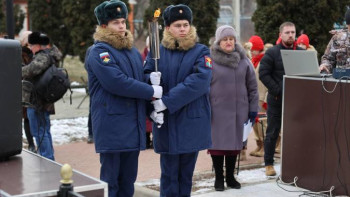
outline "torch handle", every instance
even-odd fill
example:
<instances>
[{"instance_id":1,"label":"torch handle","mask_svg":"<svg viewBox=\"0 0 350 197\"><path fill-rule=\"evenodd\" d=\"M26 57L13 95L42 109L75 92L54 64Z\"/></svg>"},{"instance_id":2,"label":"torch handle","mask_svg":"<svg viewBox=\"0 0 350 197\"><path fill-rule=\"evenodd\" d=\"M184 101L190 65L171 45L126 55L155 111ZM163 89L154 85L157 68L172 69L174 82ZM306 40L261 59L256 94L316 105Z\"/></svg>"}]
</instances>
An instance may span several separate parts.
<instances>
[{"instance_id":1,"label":"torch handle","mask_svg":"<svg viewBox=\"0 0 350 197\"><path fill-rule=\"evenodd\" d=\"M158 72L158 63L157 59L154 59L155 63L154 65L155 67L155 72Z\"/></svg>"},{"instance_id":2,"label":"torch handle","mask_svg":"<svg viewBox=\"0 0 350 197\"><path fill-rule=\"evenodd\" d=\"M158 63L157 59L154 58L155 64L154 63L155 67L155 72L158 72ZM161 128L162 124L157 123L157 128ZM156 100L158 100L157 98Z\"/></svg>"}]
</instances>

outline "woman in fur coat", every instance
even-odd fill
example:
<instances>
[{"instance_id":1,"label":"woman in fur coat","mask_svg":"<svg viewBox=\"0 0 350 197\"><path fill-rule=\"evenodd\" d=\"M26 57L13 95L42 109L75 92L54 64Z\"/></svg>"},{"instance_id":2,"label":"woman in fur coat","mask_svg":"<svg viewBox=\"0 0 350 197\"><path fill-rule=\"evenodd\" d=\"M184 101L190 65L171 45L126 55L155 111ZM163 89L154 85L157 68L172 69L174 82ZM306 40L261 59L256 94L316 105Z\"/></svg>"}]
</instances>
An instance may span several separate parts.
<instances>
[{"instance_id":1,"label":"woman in fur coat","mask_svg":"<svg viewBox=\"0 0 350 197\"><path fill-rule=\"evenodd\" d=\"M225 158L226 174L226 183L228 187L237 189L242 188L240 184L234 177L234 170L237 157L244 145L243 139L243 125L249 120L254 124L258 109L258 98L257 83L254 68L241 45L237 43L235 28L225 25L218 28L216 32L216 38L214 43L211 48L211 57L213 61L213 65L212 78L210 92L210 100L212 116L211 126L212 138L212 148L208 150L211 155L215 171L215 184L214 186L217 191L224 191L223 163Z\"/></svg>"}]
</instances>

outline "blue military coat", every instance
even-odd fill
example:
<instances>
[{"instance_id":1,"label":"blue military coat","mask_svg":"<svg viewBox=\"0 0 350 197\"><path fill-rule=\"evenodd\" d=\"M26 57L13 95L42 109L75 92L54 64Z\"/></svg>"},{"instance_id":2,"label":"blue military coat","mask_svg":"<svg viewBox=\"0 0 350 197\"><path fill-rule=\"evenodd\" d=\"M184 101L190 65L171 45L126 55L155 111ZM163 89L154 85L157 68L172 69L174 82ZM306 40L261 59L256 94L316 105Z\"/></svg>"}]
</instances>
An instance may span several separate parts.
<instances>
[{"instance_id":1,"label":"blue military coat","mask_svg":"<svg viewBox=\"0 0 350 197\"><path fill-rule=\"evenodd\" d=\"M178 154L194 152L211 147L211 121L209 95L209 91L212 71L210 61L208 48L201 44L194 44L196 45L187 51L181 50L170 50L161 45L160 50L160 58L158 61L158 70L162 73L161 86L163 86L163 95L162 100L168 109L164 112L164 124L159 128L153 125L153 138L154 148L157 153L174 154ZM154 62L149 53L145 65L145 74L154 71Z\"/></svg>"},{"instance_id":2,"label":"blue military coat","mask_svg":"<svg viewBox=\"0 0 350 197\"><path fill-rule=\"evenodd\" d=\"M87 68L89 79L89 88L91 104L92 127L95 144L96 152L100 153L104 153L126 151L136 151L145 149L145 121L146 117L145 106L145 99L151 100L154 92L151 85L144 83L144 77L141 56L135 48L130 49L122 49L118 50L105 42L96 42L92 47L87 62Z\"/></svg>"}]
</instances>

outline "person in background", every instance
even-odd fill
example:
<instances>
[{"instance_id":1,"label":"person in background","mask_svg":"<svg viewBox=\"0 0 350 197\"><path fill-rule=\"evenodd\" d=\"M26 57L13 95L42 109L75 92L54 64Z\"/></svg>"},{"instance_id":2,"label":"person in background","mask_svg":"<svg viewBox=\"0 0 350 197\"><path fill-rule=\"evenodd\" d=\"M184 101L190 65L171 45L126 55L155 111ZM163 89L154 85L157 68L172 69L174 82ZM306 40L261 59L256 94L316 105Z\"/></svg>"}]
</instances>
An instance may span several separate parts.
<instances>
[{"instance_id":1,"label":"person in background","mask_svg":"<svg viewBox=\"0 0 350 197\"><path fill-rule=\"evenodd\" d=\"M271 43L266 43L264 46L264 51L267 51L268 49L273 47L273 44Z\"/></svg>"},{"instance_id":2,"label":"person in background","mask_svg":"<svg viewBox=\"0 0 350 197\"><path fill-rule=\"evenodd\" d=\"M277 140L276 144L275 153L276 153L280 154L281 152L281 137L282 131L281 131ZM264 51L267 51L268 49L273 47L274 45L270 43L266 43L264 46ZM265 101L264 102L263 107L267 112L267 96ZM268 124L264 125L264 135L266 135L266 131L267 125ZM260 151L264 151L264 149L263 149ZM276 154L275 157L278 157ZM259 76L256 77L259 78ZM258 72L258 69L257 70Z\"/></svg>"},{"instance_id":3,"label":"person in background","mask_svg":"<svg viewBox=\"0 0 350 197\"><path fill-rule=\"evenodd\" d=\"M282 131L281 131L277 140L276 144L275 153L276 153L280 154L281 152L281 137ZM266 43L264 46L264 51L267 51L268 49L273 47L274 45L270 43ZM267 94L264 102L263 107L267 112ZM263 122L264 128L264 137L266 134L267 123L266 126ZM280 156L275 154L275 157L280 157ZM260 69L256 68L257 73L258 75L258 70ZM259 77L257 74L257 79L259 79ZM260 150L264 152L264 149L262 149ZM263 156L264 156L264 153L260 154ZM279 39L280 41L280 38Z\"/></svg>"},{"instance_id":4,"label":"person in background","mask_svg":"<svg viewBox=\"0 0 350 197\"><path fill-rule=\"evenodd\" d=\"M276 45L280 44L281 42L282 41L280 35L276 41Z\"/></svg>"},{"instance_id":5,"label":"person in background","mask_svg":"<svg viewBox=\"0 0 350 197\"><path fill-rule=\"evenodd\" d=\"M281 127L282 104L283 82L284 68L281 55L281 50L304 50L297 46L295 41L296 29L294 24L290 22L285 22L280 25L279 32L279 37L281 38L281 42L266 51L264 57L260 60L259 74L259 78L268 90L267 101L267 124L266 135L264 143L264 150L265 172L266 176L273 176L277 174L273 166L274 164L274 156L276 145L277 139L280 133Z\"/></svg>"},{"instance_id":6,"label":"person in background","mask_svg":"<svg viewBox=\"0 0 350 197\"><path fill-rule=\"evenodd\" d=\"M251 42L247 42L245 43L244 43L243 47L245 50L247 56L251 61L252 57L251 51L252 45L252 43Z\"/></svg>"},{"instance_id":7,"label":"person in background","mask_svg":"<svg viewBox=\"0 0 350 197\"><path fill-rule=\"evenodd\" d=\"M32 92L27 93L29 94L25 94L30 98L25 98L25 100L29 100L31 104L27 109L27 115L29 120L30 130L36 141L37 147L37 152L42 156L55 161L54 152L51 133L50 130L50 113L54 113L54 103L48 103L42 99ZM32 32L28 37L29 47L34 55L32 61L28 64L22 67L22 75L23 79L29 81L33 83L35 79L43 73L48 68L53 64L57 66L62 57L61 52L53 45L50 49L48 46L50 42L49 38L46 34L39 32ZM25 85L21 85L24 92L31 89Z\"/></svg>"},{"instance_id":8,"label":"person in background","mask_svg":"<svg viewBox=\"0 0 350 197\"><path fill-rule=\"evenodd\" d=\"M210 100L212 116L211 127L212 147L207 150L211 156L215 172L215 181L214 186L216 191L224 191L224 183L223 166L225 159L226 173L226 182L227 186L236 189L241 189L241 184L234 178L234 170L238 155L244 146L243 137L243 130L244 124L249 120L254 124L258 109L258 98L257 83L253 67L242 46L237 41L237 34L234 28L227 25L217 28L215 36L215 41L211 48L211 57L213 61L213 74L210 89Z\"/></svg>"},{"instance_id":9,"label":"person in background","mask_svg":"<svg viewBox=\"0 0 350 197\"><path fill-rule=\"evenodd\" d=\"M154 60L151 57L151 51L148 55L145 65L145 72L151 80L152 84L158 84L161 82L164 89L164 93L161 99L153 101L154 112L164 112L164 122L159 129L156 124L153 124L153 144L155 152L160 154L161 177L160 180L160 196L164 197L177 196L190 196L192 185L192 178L199 150L208 149L211 145L210 128L210 117L209 91L212 69L211 60L209 56L209 49L204 45L196 43L197 39L196 29L192 24L192 11L188 6L181 4L178 5L170 5L163 11L164 27L163 38L160 47L160 58L158 61L158 72L155 72Z\"/></svg>"},{"instance_id":10,"label":"person in background","mask_svg":"<svg viewBox=\"0 0 350 197\"><path fill-rule=\"evenodd\" d=\"M22 48L22 64L26 65L29 64L33 57L33 53L32 52L29 48L28 37L32 32L30 31L25 31L20 33L20 41Z\"/></svg>"},{"instance_id":11,"label":"person in background","mask_svg":"<svg viewBox=\"0 0 350 197\"><path fill-rule=\"evenodd\" d=\"M337 31L333 37L331 39L328 44L324 54L321 58L320 71L326 71L327 73L331 73L333 72L333 68L337 67L341 68L345 68L349 69L350 67L350 60L348 51L350 46L348 37L350 33L350 9L348 9L345 14L345 18L347 29L342 31Z\"/></svg>"},{"instance_id":12,"label":"person in background","mask_svg":"<svg viewBox=\"0 0 350 197\"><path fill-rule=\"evenodd\" d=\"M298 37L297 42L298 47L302 48L309 51L316 51L316 50L309 42L309 38L306 34L302 34Z\"/></svg>"},{"instance_id":13,"label":"person in background","mask_svg":"<svg viewBox=\"0 0 350 197\"><path fill-rule=\"evenodd\" d=\"M22 48L22 66L24 66L30 63L33 57L33 54L28 45L28 36L33 32L29 31L25 31L20 34L20 41ZM34 142L33 137L30 130L29 120L27 114L27 109L25 105L24 105L22 109L23 111L23 124L26 137L26 138L28 142L28 150L35 153L36 152L36 148Z\"/></svg>"},{"instance_id":14,"label":"person in background","mask_svg":"<svg viewBox=\"0 0 350 197\"><path fill-rule=\"evenodd\" d=\"M146 45L144 49L142 55L141 53L142 57L142 60L145 61L150 50L149 41L149 36L147 36L145 43Z\"/></svg>"},{"instance_id":15,"label":"person in background","mask_svg":"<svg viewBox=\"0 0 350 197\"><path fill-rule=\"evenodd\" d=\"M248 58L249 59L251 60L252 58L251 50L252 46L252 43L248 42L244 43L243 47L245 51ZM247 159L246 153L248 141L246 141L245 145L241 151L240 150L239 159L241 161L246 161Z\"/></svg>"},{"instance_id":16,"label":"person in background","mask_svg":"<svg viewBox=\"0 0 350 197\"><path fill-rule=\"evenodd\" d=\"M150 100L153 98L161 98L162 94L162 86L150 85L144 82L143 66L141 56L137 49L133 45L133 36L130 31L126 29L126 21L128 14L126 5L121 1L110 0L112 1L104 1L95 8L94 12L98 22L95 32L93 36L95 42L90 50L87 61L87 66L89 86L89 90L91 102L91 113L92 127L95 149L100 156L100 179L108 184L108 196L113 197L119 196L126 197L132 197L134 193L134 184L136 180L138 167L138 159L140 151L145 149L145 140L146 100Z\"/></svg>"},{"instance_id":17,"label":"person in background","mask_svg":"<svg viewBox=\"0 0 350 197\"><path fill-rule=\"evenodd\" d=\"M259 98L259 105L258 103L260 113L266 113L267 106L266 101L267 93L267 89L264 85L259 79L259 72L258 74L261 59L262 59L265 53L264 48L264 43L261 37L255 35L250 38L249 41L252 45L251 51L252 57L252 62L255 69L255 74L257 79ZM254 124L253 129L254 131L257 148L251 152L250 153L251 156L262 157L264 156L264 132L263 128L266 129L267 125L267 121L262 121L262 123ZM257 120L258 122L258 117Z\"/></svg>"}]
</instances>

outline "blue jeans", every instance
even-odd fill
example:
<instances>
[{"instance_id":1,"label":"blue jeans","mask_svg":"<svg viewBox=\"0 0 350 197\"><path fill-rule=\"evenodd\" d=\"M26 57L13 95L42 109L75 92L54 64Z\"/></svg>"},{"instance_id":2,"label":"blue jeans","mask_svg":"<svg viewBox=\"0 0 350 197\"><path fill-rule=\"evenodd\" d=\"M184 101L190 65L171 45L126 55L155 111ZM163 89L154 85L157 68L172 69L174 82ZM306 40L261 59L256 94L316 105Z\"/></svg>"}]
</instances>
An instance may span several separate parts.
<instances>
[{"instance_id":1,"label":"blue jeans","mask_svg":"<svg viewBox=\"0 0 350 197\"><path fill-rule=\"evenodd\" d=\"M194 153L176 154L173 155L169 154L161 154L160 158L161 166L160 197L189 197L191 194L192 182L192 178L195 167L196 161L198 156L198 152L192 152Z\"/></svg>"},{"instance_id":2,"label":"blue jeans","mask_svg":"<svg viewBox=\"0 0 350 197\"><path fill-rule=\"evenodd\" d=\"M50 123L49 112L45 111L40 111L36 110L33 108L27 108L27 115L29 120L30 128L31 133L35 139L38 149L38 153L42 156L52 160L56 160L54 158L54 152L51 133L50 132Z\"/></svg>"}]
</instances>

